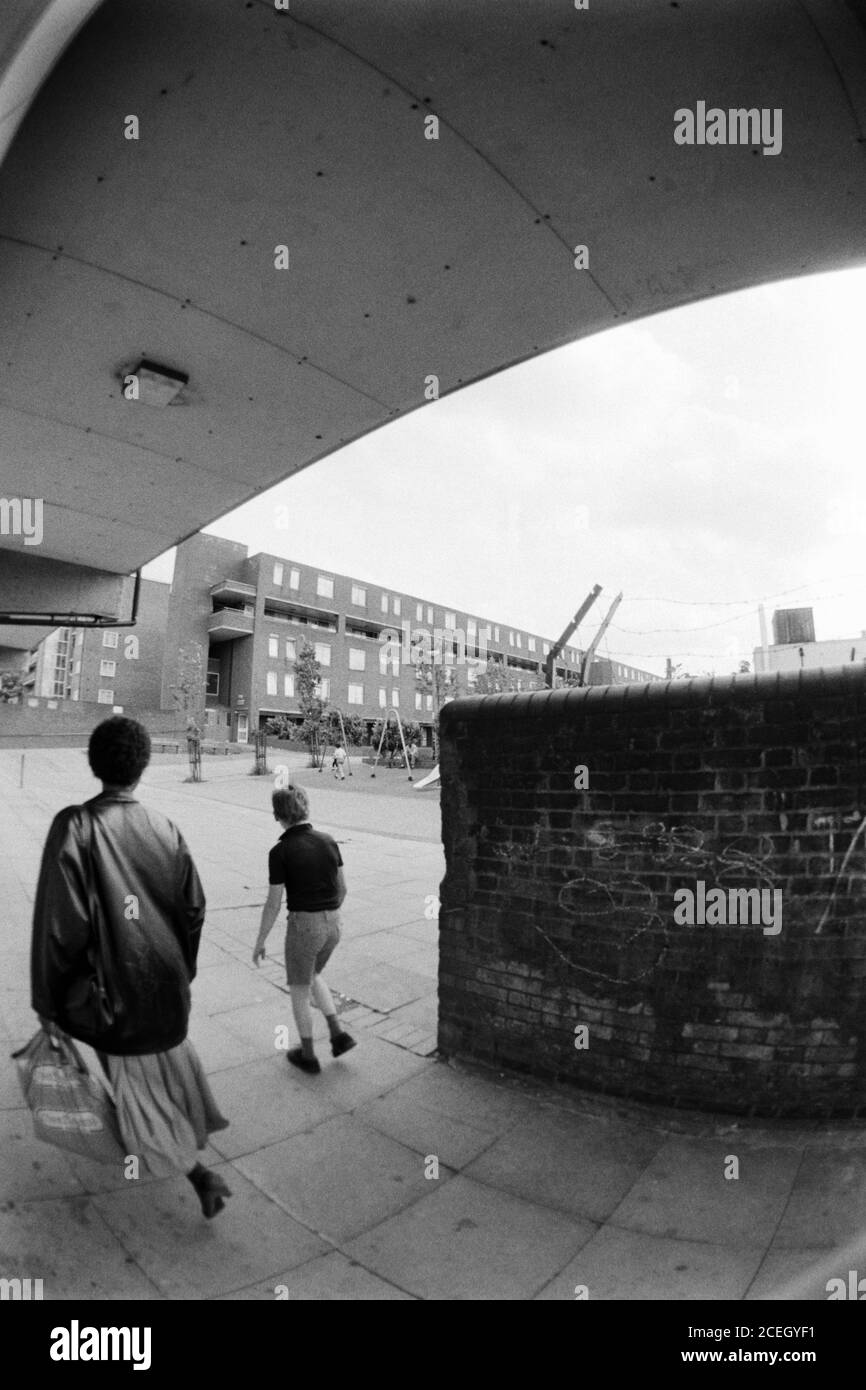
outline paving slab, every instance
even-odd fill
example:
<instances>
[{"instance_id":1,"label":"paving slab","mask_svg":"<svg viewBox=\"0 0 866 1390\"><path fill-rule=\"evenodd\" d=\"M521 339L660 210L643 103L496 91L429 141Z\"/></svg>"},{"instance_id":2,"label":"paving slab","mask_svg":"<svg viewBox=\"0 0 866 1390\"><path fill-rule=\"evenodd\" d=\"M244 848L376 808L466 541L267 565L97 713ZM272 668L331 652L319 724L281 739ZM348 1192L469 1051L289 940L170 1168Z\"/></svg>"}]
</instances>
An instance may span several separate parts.
<instances>
[{"instance_id":1,"label":"paving slab","mask_svg":"<svg viewBox=\"0 0 866 1390\"><path fill-rule=\"evenodd\" d=\"M585 1287L590 1301L725 1300L743 1298L760 1264L761 1254L756 1250L735 1249L714 1243L679 1240L605 1226L537 1297L539 1301L574 1300Z\"/></svg>"},{"instance_id":2,"label":"paving slab","mask_svg":"<svg viewBox=\"0 0 866 1390\"><path fill-rule=\"evenodd\" d=\"M157 1300L163 1296L138 1265L125 1244L105 1222L92 1200L82 1196L70 1198L47 1198L41 1201L21 1204L0 1203L0 1277L43 1279L43 1300Z\"/></svg>"},{"instance_id":3,"label":"paving slab","mask_svg":"<svg viewBox=\"0 0 866 1390\"><path fill-rule=\"evenodd\" d=\"M417 1077L401 1087L401 1096L488 1133L498 1134L535 1115L538 1109L529 1097L491 1078L468 1074L444 1065L424 1067Z\"/></svg>"},{"instance_id":4,"label":"paving slab","mask_svg":"<svg viewBox=\"0 0 866 1390\"><path fill-rule=\"evenodd\" d=\"M203 1221L196 1195L184 1179L174 1179L94 1197L91 1202L137 1264L165 1297L176 1300L209 1298L265 1279L327 1250L327 1244L295 1220L233 1166L221 1165L214 1170L224 1177L233 1194L215 1222Z\"/></svg>"},{"instance_id":5,"label":"paving slab","mask_svg":"<svg viewBox=\"0 0 866 1390\"><path fill-rule=\"evenodd\" d=\"M2 1202L44 1199L48 1196L59 1197L80 1195L85 1189L70 1167L65 1152L35 1137L30 1112L26 1108L4 1112L2 1131L0 1135L0 1172L2 1176Z\"/></svg>"},{"instance_id":6,"label":"paving slab","mask_svg":"<svg viewBox=\"0 0 866 1390\"><path fill-rule=\"evenodd\" d=\"M686 1140L674 1137L665 1143L610 1218L612 1224L665 1237L762 1248L768 1245L781 1219L792 1188L800 1158L795 1149L779 1147L751 1150L740 1140ZM727 1156L733 1154L740 1158L740 1178L724 1178Z\"/></svg>"},{"instance_id":7,"label":"paving slab","mask_svg":"<svg viewBox=\"0 0 866 1390\"><path fill-rule=\"evenodd\" d=\"M380 1099L369 1102L359 1109L358 1114L365 1124L391 1137L424 1156L434 1155L443 1165L455 1170L462 1169L493 1142L489 1131L477 1129L462 1121L428 1108L408 1098L404 1087L399 1086Z\"/></svg>"},{"instance_id":8,"label":"paving slab","mask_svg":"<svg viewBox=\"0 0 866 1390\"><path fill-rule=\"evenodd\" d=\"M336 1103L302 1083L306 1079L287 1063L284 1052L219 1074L214 1083L223 1113L232 1117L229 1128L211 1135L211 1144L225 1158L248 1154L300 1132L309 1130L338 1113Z\"/></svg>"},{"instance_id":9,"label":"paving slab","mask_svg":"<svg viewBox=\"0 0 866 1390\"><path fill-rule=\"evenodd\" d=\"M866 1230L866 1143L860 1151L827 1147L807 1149L800 1162L786 1208L773 1239L773 1249L804 1248L826 1249L845 1244L859 1232Z\"/></svg>"},{"instance_id":10,"label":"paving slab","mask_svg":"<svg viewBox=\"0 0 866 1390\"><path fill-rule=\"evenodd\" d=\"M408 1211L343 1246L345 1252L376 1273L421 1298L441 1300L509 1300L530 1298L590 1239L596 1228L589 1223L562 1216L498 1192L460 1175L443 1184Z\"/></svg>"},{"instance_id":11,"label":"paving slab","mask_svg":"<svg viewBox=\"0 0 866 1390\"><path fill-rule=\"evenodd\" d=\"M777 1249L771 1249L766 1255L745 1297L750 1301L826 1301L828 1297L827 1283L831 1278L840 1277L848 1282L848 1270L852 1267L862 1271L866 1270L866 1239L860 1257L852 1264L838 1255L829 1258L826 1253L819 1254L814 1247Z\"/></svg>"},{"instance_id":12,"label":"paving slab","mask_svg":"<svg viewBox=\"0 0 866 1390\"><path fill-rule=\"evenodd\" d=\"M421 1155L367 1126L353 1116L344 1115L327 1120L311 1130L238 1159L235 1166L269 1196L304 1225L341 1244L426 1196L429 1190Z\"/></svg>"},{"instance_id":13,"label":"paving slab","mask_svg":"<svg viewBox=\"0 0 866 1390\"><path fill-rule=\"evenodd\" d=\"M635 1126L588 1117L541 1113L521 1122L490 1146L466 1168L466 1175L505 1191L600 1223L612 1215L662 1147L665 1139Z\"/></svg>"}]
</instances>

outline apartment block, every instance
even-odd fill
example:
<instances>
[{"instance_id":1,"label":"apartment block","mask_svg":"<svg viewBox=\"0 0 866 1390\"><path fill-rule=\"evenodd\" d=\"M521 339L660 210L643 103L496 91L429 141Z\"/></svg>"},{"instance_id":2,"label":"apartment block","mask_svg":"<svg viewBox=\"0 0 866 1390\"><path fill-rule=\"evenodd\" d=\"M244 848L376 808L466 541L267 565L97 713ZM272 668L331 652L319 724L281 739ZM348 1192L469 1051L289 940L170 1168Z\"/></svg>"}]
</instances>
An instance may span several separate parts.
<instances>
[{"instance_id":1,"label":"apartment block","mask_svg":"<svg viewBox=\"0 0 866 1390\"><path fill-rule=\"evenodd\" d=\"M542 688L551 639L470 612L451 608L414 594L266 553L249 555L247 546L202 532L178 546L171 585L142 582L138 625L133 629L102 630L60 629L49 636L32 657L31 686L52 697L86 700L135 709L172 709L184 689L203 694L207 737L246 743L254 729L276 715L300 722L295 661L304 641L312 643L321 667L321 694L331 707L372 724L395 708L403 721L420 724L426 741L432 741L433 696L416 690L417 652L442 652L447 688L442 700L471 693L490 656L510 669L519 689ZM592 663L589 681L657 680L657 676L605 660ZM556 660L557 681L576 681L584 653L568 644Z\"/></svg>"}]
</instances>

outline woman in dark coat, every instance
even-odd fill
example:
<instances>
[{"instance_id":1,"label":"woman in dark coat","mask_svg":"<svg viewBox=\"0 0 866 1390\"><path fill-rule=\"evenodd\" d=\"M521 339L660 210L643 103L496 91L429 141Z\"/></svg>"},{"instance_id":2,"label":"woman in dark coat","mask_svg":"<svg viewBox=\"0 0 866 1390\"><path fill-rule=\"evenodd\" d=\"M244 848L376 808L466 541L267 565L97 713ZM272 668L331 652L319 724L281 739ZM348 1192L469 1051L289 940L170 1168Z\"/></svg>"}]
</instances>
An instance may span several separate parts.
<instances>
[{"instance_id":1,"label":"woman in dark coat","mask_svg":"<svg viewBox=\"0 0 866 1390\"><path fill-rule=\"evenodd\" d=\"M102 793L81 806L67 807L54 818L44 849L34 909L31 961L32 1003L42 1022L94 1047L112 1086L123 1144L157 1177L183 1172L194 1186L206 1217L215 1216L231 1193L222 1179L196 1161L209 1133L226 1127L187 1033L192 982L206 906L201 884L183 837L171 821L137 801L133 794L150 758L150 738L144 726L119 715L100 724L92 733L87 754L92 771L103 784Z\"/></svg>"}]
</instances>

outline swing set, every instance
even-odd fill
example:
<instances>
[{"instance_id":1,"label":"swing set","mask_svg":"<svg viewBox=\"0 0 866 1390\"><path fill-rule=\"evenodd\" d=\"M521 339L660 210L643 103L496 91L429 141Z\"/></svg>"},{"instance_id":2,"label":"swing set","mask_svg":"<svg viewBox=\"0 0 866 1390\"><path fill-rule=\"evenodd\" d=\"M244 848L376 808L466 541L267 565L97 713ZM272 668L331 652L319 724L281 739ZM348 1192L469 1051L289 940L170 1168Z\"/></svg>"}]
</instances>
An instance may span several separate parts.
<instances>
[{"instance_id":1,"label":"swing set","mask_svg":"<svg viewBox=\"0 0 866 1390\"><path fill-rule=\"evenodd\" d=\"M349 777L353 775L351 767L351 761L348 751L348 746L342 714L339 709L332 711L337 715L340 724L342 740L342 746L346 754L346 765ZM321 774L327 754L328 744L327 739L320 745L322 749L318 770Z\"/></svg>"},{"instance_id":2,"label":"swing set","mask_svg":"<svg viewBox=\"0 0 866 1390\"><path fill-rule=\"evenodd\" d=\"M390 724L391 713L394 713L403 750L404 764L408 772L408 780L412 783L413 779L408 752L399 711L394 705L387 709L378 748L371 773L371 777L375 777L384 739Z\"/></svg>"}]
</instances>

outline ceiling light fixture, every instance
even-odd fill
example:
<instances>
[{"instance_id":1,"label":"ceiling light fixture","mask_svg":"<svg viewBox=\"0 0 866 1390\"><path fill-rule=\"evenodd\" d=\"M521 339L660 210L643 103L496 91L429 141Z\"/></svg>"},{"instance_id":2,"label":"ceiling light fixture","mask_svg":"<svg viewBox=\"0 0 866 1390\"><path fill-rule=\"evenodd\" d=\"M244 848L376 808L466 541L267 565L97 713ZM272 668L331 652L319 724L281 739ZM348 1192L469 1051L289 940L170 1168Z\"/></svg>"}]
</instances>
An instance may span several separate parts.
<instances>
[{"instance_id":1,"label":"ceiling light fixture","mask_svg":"<svg viewBox=\"0 0 866 1390\"><path fill-rule=\"evenodd\" d=\"M142 359L136 367L122 376L124 398L154 407L163 408L175 402L189 380L189 376L146 359Z\"/></svg>"}]
</instances>

